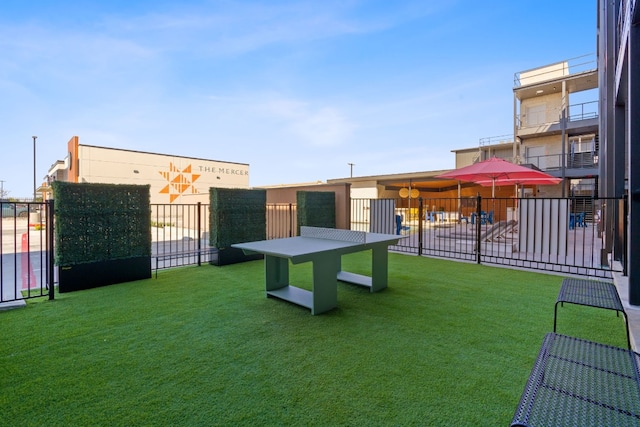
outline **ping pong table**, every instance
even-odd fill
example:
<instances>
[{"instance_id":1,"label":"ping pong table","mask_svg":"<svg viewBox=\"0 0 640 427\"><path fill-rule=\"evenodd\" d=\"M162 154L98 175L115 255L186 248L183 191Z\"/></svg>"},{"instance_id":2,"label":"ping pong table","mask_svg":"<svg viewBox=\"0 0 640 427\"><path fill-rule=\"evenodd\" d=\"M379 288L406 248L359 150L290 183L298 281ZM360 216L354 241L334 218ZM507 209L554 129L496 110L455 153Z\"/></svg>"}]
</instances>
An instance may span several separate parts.
<instances>
[{"instance_id":1,"label":"ping pong table","mask_svg":"<svg viewBox=\"0 0 640 427\"><path fill-rule=\"evenodd\" d=\"M319 227L301 226L300 236L285 238L233 244L232 247L241 249L246 253L258 253L264 255L266 291L267 297L274 297L300 305L310 309L313 315L325 312L337 307L337 280L368 287L372 293L388 287L388 246L396 243L403 236ZM371 277L341 270L341 255L370 250L372 254ZM312 292L289 284L289 260L293 264L312 262Z\"/></svg>"}]
</instances>

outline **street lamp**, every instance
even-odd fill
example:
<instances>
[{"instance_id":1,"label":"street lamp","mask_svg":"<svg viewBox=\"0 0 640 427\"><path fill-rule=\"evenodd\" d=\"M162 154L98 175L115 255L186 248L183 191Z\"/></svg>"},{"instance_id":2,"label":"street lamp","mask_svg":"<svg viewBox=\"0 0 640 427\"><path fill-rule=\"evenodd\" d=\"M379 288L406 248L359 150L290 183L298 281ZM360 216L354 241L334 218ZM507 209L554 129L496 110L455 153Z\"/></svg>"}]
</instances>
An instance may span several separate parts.
<instances>
[{"instance_id":1,"label":"street lamp","mask_svg":"<svg viewBox=\"0 0 640 427\"><path fill-rule=\"evenodd\" d=\"M37 136L33 136L33 188L33 202L37 201L36 200L36 142Z\"/></svg>"},{"instance_id":2,"label":"street lamp","mask_svg":"<svg viewBox=\"0 0 640 427\"><path fill-rule=\"evenodd\" d=\"M353 169L354 163L348 163L348 164L350 167L350 177L353 177Z\"/></svg>"}]
</instances>

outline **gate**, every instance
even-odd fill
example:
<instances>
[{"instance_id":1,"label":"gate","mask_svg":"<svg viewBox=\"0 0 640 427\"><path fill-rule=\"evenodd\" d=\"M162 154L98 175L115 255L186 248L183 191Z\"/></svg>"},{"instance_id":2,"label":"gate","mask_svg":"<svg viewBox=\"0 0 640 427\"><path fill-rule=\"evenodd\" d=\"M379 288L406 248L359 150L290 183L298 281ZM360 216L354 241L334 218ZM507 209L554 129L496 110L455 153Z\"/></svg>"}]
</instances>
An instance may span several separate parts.
<instances>
[{"instance_id":1,"label":"gate","mask_svg":"<svg viewBox=\"0 0 640 427\"><path fill-rule=\"evenodd\" d=\"M0 226L0 309L23 304L26 299L48 296L50 300L54 298L53 235L53 201L40 202L8 202L2 201L2 218Z\"/></svg>"}]
</instances>

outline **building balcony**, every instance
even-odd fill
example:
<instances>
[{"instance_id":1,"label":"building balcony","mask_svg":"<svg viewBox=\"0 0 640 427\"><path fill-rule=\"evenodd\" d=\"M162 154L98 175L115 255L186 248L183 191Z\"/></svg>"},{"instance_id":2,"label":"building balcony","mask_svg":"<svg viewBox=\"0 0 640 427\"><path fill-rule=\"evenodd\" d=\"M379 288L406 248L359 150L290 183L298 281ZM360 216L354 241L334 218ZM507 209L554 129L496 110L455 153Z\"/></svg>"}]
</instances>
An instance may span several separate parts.
<instances>
[{"instance_id":1,"label":"building balcony","mask_svg":"<svg viewBox=\"0 0 640 427\"><path fill-rule=\"evenodd\" d=\"M535 97L536 95L558 92L562 88L556 84L565 80L566 90L570 93L597 88L597 55L594 53L589 54L528 70L518 72L514 74L514 91L519 99Z\"/></svg>"},{"instance_id":2,"label":"building balcony","mask_svg":"<svg viewBox=\"0 0 640 427\"><path fill-rule=\"evenodd\" d=\"M515 116L516 122L517 136L521 138L527 138L559 134L563 131L561 120L561 109L557 108L553 108L540 112L540 117L557 117L557 119L546 122L535 117L528 117L524 114ZM592 101L568 106L567 119L564 130L569 134L576 134L593 132L597 132L599 124L598 101Z\"/></svg>"},{"instance_id":3,"label":"building balcony","mask_svg":"<svg viewBox=\"0 0 640 427\"><path fill-rule=\"evenodd\" d=\"M551 175L557 177L562 177L564 168L564 176L569 178L574 177L598 176L598 156L597 152L580 152L563 155L559 154L540 156L525 156L523 163L530 164Z\"/></svg>"}]
</instances>

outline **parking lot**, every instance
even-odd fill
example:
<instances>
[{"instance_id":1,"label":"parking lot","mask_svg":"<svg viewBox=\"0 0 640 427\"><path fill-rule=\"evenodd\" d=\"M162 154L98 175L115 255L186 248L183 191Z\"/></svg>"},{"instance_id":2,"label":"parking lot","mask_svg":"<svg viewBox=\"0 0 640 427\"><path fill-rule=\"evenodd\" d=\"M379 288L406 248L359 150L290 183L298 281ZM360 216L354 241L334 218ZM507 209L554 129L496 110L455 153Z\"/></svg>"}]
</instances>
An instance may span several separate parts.
<instances>
[{"instance_id":1,"label":"parking lot","mask_svg":"<svg viewBox=\"0 0 640 427\"><path fill-rule=\"evenodd\" d=\"M4 255L9 254L23 252L23 244L22 240L24 235L28 232L27 240L30 251L37 251L44 250L46 243L46 234L44 229L35 231L34 227L29 228L28 218L2 218L1 228L2 232L0 237L1 249L0 253Z\"/></svg>"}]
</instances>

